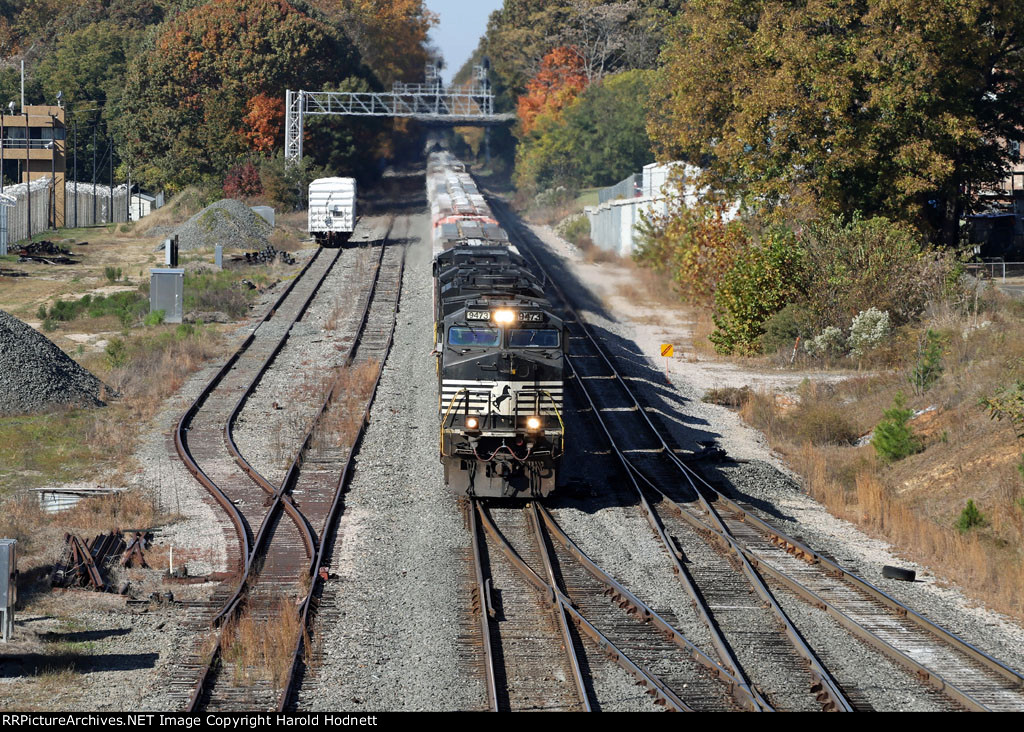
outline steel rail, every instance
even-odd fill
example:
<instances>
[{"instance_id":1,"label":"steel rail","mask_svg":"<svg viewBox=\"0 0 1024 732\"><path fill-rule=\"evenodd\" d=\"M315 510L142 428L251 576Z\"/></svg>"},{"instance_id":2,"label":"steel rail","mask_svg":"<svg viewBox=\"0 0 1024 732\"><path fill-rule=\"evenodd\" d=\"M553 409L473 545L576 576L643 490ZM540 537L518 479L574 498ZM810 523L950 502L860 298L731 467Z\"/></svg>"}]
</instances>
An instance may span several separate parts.
<instances>
[{"instance_id":1,"label":"steel rail","mask_svg":"<svg viewBox=\"0 0 1024 732\"><path fill-rule=\"evenodd\" d=\"M294 318L268 357L261 366L256 376L249 384L237 401L224 426L224 440L228 450L241 470L258 486L273 497L272 503L265 515L255 538L237 589L213 622L219 624L237 609L244 596L253 564L259 555L269 529L277 518L277 513L282 508L289 514L302 536L308 556L313 557L315 551L312 531L295 506L288 501L282 505L281 490L272 484L245 459L238 448L233 435L233 427L242 410L272 364L286 345L296 324L301 321L340 257L342 249L338 249L330 266L326 268L300 307Z\"/></svg>"},{"instance_id":2,"label":"steel rail","mask_svg":"<svg viewBox=\"0 0 1024 732\"><path fill-rule=\"evenodd\" d=\"M315 598L323 583L318 571L323 564L329 543L328 539L339 517L344 493L354 467L354 460L368 425L370 414L383 373L387 356L390 352L393 342L404 277L405 255L404 250L397 275L397 293L387 341L383 348L383 356L379 361L377 374L360 422L335 489L331 506L325 518L323 528L319 535L318 548L309 567L310 586L300 606L300 629L292 654L292 659L278 705L278 712L285 712L293 695L298 678L299 665L303 657ZM346 356L345 365L352 363L365 330L378 285L384 250L382 245L371 288L367 294L355 337ZM311 442L315 428L336 396L335 386L321 409L316 422L303 444L307 446ZM290 471L282 485L282 490L290 485L289 478L294 474ZM391 235L390 225L384 241Z\"/></svg>"},{"instance_id":3,"label":"steel rail","mask_svg":"<svg viewBox=\"0 0 1024 732\"><path fill-rule=\"evenodd\" d=\"M655 702L666 706L675 711L694 711L654 674L645 668L634 662L600 631L582 616L557 586L549 585L528 565L508 542L487 514L479 500L474 499L473 504L479 516L481 525L514 567L543 595L551 598L552 603L559 605L573 620L577 627L591 638L605 654L637 680L640 685L649 688L647 693L657 698Z\"/></svg>"},{"instance_id":4,"label":"steel rail","mask_svg":"<svg viewBox=\"0 0 1024 732\"><path fill-rule=\"evenodd\" d=\"M717 527L704 527L719 535L722 540L738 547L747 562L770 574L812 604L830 613L856 635L901 664L914 671L915 675L960 703L972 708L988 708L882 639L822 599L795 579L773 568L769 571L767 562L733 536L717 512L706 499L705 493L779 544L787 546L791 553L808 563L821 565L827 572L882 604L898 616L909 620L928 632L939 641L958 651L1024 691L1024 676L945 629L933 623L862 578L819 554L744 509L709 484L672 450L635 395L613 364L584 321L577 314L576 318L583 331L650 427L665 453L687 479L702 505ZM552 279L552 285L571 312L575 312L557 284ZM530 257L541 267L531 250ZM664 495L649 479L649 484Z\"/></svg>"},{"instance_id":5,"label":"steel rail","mask_svg":"<svg viewBox=\"0 0 1024 732\"><path fill-rule=\"evenodd\" d=\"M177 453L187 469L201 485L205 487L223 508L234 525L239 538L241 553L239 570L244 567L250 553L251 530L242 514L222 490L209 478L196 462L188 447L185 435L192 421L202 405L217 387L255 340L255 336L260 327L272 318L299 281L305 276L311 266L319 257L322 250L317 250L267 312L257 325L181 417L174 430L174 440Z\"/></svg>"},{"instance_id":6,"label":"steel rail","mask_svg":"<svg viewBox=\"0 0 1024 732\"><path fill-rule=\"evenodd\" d=\"M719 656L741 681L745 692L755 699L759 708L765 711L773 711L772 707L750 682L712 617L711 612L682 561L679 551L668 536L657 511L647 499L637 477L653 485L619 447L608 425L602 416L590 390L586 386L567 357L565 361L570 376L589 404L609 444L624 467L638 497L646 519L664 546L673 565L673 570L711 635L713 644ZM754 591L771 610L794 651L804 659L815 682L811 689L827 711L852 711L852 706L838 684L779 604L761 578L733 542L725 541L718 544L735 559ZM529 248L526 253L542 273L603 360L610 371L632 400L635 411L641 414L653 432L658 432L643 408L562 290ZM671 456L672 451L657 434L663 450ZM704 498L695 490L702 502Z\"/></svg>"},{"instance_id":7,"label":"steel rail","mask_svg":"<svg viewBox=\"0 0 1024 732\"><path fill-rule=\"evenodd\" d=\"M574 682L586 712L592 711L590 700L582 675L578 658L568 625L567 614L562 603L558 602L555 606L555 613L560 631L573 674ZM548 582L552 588L557 587L554 571L543 533L536 503L532 501L529 518L535 533L535 537L548 578Z\"/></svg>"},{"instance_id":8,"label":"steel rail","mask_svg":"<svg viewBox=\"0 0 1024 732\"><path fill-rule=\"evenodd\" d=\"M712 613L682 561L679 550L670 539L658 514L637 481L638 471L620 449L589 391L585 389L571 362L566 359L569 374L589 404L612 450L621 463L628 478L634 489L645 517L652 529L663 545L673 565L673 571L690 599L695 610L711 635L712 643L723 664L731 670L740 682L740 687L748 697L755 700L757 710L774 711L770 705L752 685L725 640L719 628L712 618Z\"/></svg>"},{"instance_id":9,"label":"steel rail","mask_svg":"<svg viewBox=\"0 0 1024 732\"><path fill-rule=\"evenodd\" d=\"M480 628L482 639L484 657L485 683L487 689L489 710L495 712L499 711L494 664L494 657L490 637L490 613L489 590L484 578L482 558L479 537L480 528L476 510L472 500L465 505L472 541L472 551L474 559L474 569L476 586L475 591L477 598L475 608L479 613Z\"/></svg>"},{"instance_id":10,"label":"steel rail","mask_svg":"<svg viewBox=\"0 0 1024 732\"><path fill-rule=\"evenodd\" d=\"M643 481L674 509L687 514L683 518L690 518L689 514L663 493L620 449L589 390L584 386L571 362L567 362L570 375L591 407L593 413L611 448L622 464L636 492L647 520L665 547L673 564L673 571L679 579L702 619L709 628L715 648L726 663L738 669L740 664L728 648L717 625L711 618L711 612L682 561L681 553L668 536L658 512L650 503L639 481ZM815 682L811 689L827 711L853 711L853 707L839 686L784 611L731 537L720 535L702 522L692 520L691 524L699 531L706 531L718 540L718 545L736 560L753 590L771 610L793 648L808 663L808 670ZM773 709L754 687L750 689L766 712ZM737 676L746 680L741 671Z\"/></svg>"},{"instance_id":11,"label":"steel rail","mask_svg":"<svg viewBox=\"0 0 1024 732\"><path fill-rule=\"evenodd\" d=\"M542 506L539 513L549 533L596 579L607 587L614 602L620 605L624 603L660 630L666 638L732 688L734 697L739 704L751 711L775 711L755 690L742 684L743 678L707 655L655 611L613 578L584 553L559 526L548 509Z\"/></svg>"},{"instance_id":12,"label":"steel rail","mask_svg":"<svg viewBox=\"0 0 1024 732\"><path fill-rule=\"evenodd\" d=\"M193 420L202 406L253 343L260 328L272 319L300 281L302 281L312 266L320 257L322 250L318 249L289 284L256 326L181 417L175 429L174 436L176 451L188 470L211 494L224 509L239 535L241 571L247 574L251 552L251 528L245 518L227 495L206 474L195 460L188 446L185 434ZM194 708L221 653L219 633L218 642L205 665L188 704L189 711ZM265 369L257 373L256 380L262 377ZM223 608L213 622L223 615ZM334 267L332 262L328 269Z\"/></svg>"}]
</instances>

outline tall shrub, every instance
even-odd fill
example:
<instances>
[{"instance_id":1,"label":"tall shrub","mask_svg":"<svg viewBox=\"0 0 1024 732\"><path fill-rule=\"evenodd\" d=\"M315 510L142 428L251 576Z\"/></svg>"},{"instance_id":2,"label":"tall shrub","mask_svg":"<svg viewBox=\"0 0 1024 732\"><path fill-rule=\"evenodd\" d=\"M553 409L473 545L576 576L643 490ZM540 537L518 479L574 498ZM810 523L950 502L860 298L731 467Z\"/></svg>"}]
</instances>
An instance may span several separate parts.
<instances>
[{"instance_id":1,"label":"tall shrub","mask_svg":"<svg viewBox=\"0 0 1024 732\"><path fill-rule=\"evenodd\" d=\"M761 347L761 337L765 332L765 322L796 298L800 290L802 256L791 231L783 229L775 229L768 232L758 244L749 247L738 257L719 283L714 295L715 309L713 317L716 327L710 338L717 351L724 354L738 353L747 354L757 353Z\"/></svg>"}]
</instances>

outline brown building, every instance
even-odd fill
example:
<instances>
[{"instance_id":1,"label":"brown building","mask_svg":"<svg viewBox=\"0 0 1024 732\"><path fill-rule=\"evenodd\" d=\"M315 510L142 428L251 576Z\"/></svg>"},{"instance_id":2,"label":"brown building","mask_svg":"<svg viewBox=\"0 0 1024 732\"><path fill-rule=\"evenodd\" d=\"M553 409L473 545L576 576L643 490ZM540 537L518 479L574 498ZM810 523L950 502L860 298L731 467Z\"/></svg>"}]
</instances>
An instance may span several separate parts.
<instances>
[{"instance_id":1,"label":"brown building","mask_svg":"<svg viewBox=\"0 0 1024 732\"><path fill-rule=\"evenodd\" d=\"M59 106L37 105L25 105L22 114L0 114L0 125L2 129L2 166L2 170L6 177L22 183L45 178L51 178L56 185L51 186L48 218L50 227L63 227L65 223L65 183L67 143L66 139L65 110Z\"/></svg>"}]
</instances>

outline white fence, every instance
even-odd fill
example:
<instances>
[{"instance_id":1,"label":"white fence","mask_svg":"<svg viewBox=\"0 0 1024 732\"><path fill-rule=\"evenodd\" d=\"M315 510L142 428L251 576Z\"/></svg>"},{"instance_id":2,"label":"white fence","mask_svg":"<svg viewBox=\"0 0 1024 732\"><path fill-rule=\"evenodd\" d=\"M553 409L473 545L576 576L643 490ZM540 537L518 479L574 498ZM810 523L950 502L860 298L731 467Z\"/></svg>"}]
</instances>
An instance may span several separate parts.
<instances>
[{"instance_id":1,"label":"white fence","mask_svg":"<svg viewBox=\"0 0 1024 732\"><path fill-rule=\"evenodd\" d=\"M70 227L92 226L116 222L126 222L128 218L128 192L126 184L114 187L112 194L109 186L87 183L77 183L69 181L66 185L65 212L65 226Z\"/></svg>"},{"instance_id":2,"label":"white fence","mask_svg":"<svg viewBox=\"0 0 1024 732\"><path fill-rule=\"evenodd\" d=\"M16 198L15 206L0 208L0 247L28 238L30 227L33 234L48 229L51 201L51 181L47 177L31 183L31 192L28 184L21 184L5 187L3 192ZM29 198L31 198L31 228L29 218Z\"/></svg>"},{"instance_id":3,"label":"white fence","mask_svg":"<svg viewBox=\"0 0 1024 732\"><path fill-rule=\"evenodd\" d=\"M691 181L696 181L700 173L698 168L682 162L672 162L663 165L653 164L645 166L642 173L628 178L616 185L601 191L598 198L603 202L599 206L586 208L585 212L591 224L591 238L598 247L615 252L622 256L631 256L635 249L637 233L636 229L643 216L651 217L665 214L668 209L667 195L679 193L665 190L673 169L682 165L687 182L682 195L687 206L694 206L698 199L698 189ZM611 200L616 196L627 191L630 185L634 186L637 197ZM735 202L726 213L726 221L734 218L740 207Z\"/></svg>"},{"instance_id":4,"label":"white fence","mask_svg":"<svg viewBox=\"0 0 1024 732\"><path fill-rule=\"evenodd\" d=\"M0 206L0 249L28 238L30 228L32 236L48 229L54 220L51 180L47 177L31 182L31 196L25 183L5 187L3 192L16 198L15 206ZM115 186L112 193L109 186L78 183L68 181L66 185L64 212L64 225L70 228L128 221L127 199L127 185ZM29 220L29 199L31 199L31 227ZM162 193L159 198L162 204Z\"/></svg>"},{"instance_id":5,"label":"white fence","mask_svg":"<svg viewBox=\"0 0 1024 732\"><path fill-rule=\"evenodd\" d=\"M980 263L970 263L966 265L967 271L972 274L983 279L989 279L1006 282L1008 278L1020 278L1024 277L1024 262L1008 262L1001 260L991 260Z\"/></svg>"}]
</instances>

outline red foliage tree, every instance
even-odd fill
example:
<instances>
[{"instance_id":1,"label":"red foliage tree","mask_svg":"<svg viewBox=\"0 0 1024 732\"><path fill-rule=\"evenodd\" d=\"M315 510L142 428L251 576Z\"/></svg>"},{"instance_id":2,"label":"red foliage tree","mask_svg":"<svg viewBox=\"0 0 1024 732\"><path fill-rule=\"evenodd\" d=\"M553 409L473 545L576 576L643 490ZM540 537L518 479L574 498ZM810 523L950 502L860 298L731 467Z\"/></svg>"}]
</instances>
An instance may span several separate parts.
<instances>
[{"instance_id":1,"label":"red foliage tree","mask_svg":"<svg viewBox=\"0 0 1024 732\"><path fill-rule=\"evenodd\" d=\"M542 60L540 71L526 84L526 94L519 97L517 111L523 133L528 134L532 129L538 117L544 114L556 115L569 105L587 86L587 79L581 55L572 47L558 47L549 52Z\"/></svg>"},{"instance_id":2,"label":"red foliage tree","mask_svg":"<svg viewBox=\"0 0 1024 732\"><path fill-rule=\"evenodd\" d=\"M226 198L243 199L263 195L263 189L258 169L251 162L247 162L230 169L224 180L223 189Z\"/></svg>"}]
</instances>

